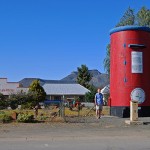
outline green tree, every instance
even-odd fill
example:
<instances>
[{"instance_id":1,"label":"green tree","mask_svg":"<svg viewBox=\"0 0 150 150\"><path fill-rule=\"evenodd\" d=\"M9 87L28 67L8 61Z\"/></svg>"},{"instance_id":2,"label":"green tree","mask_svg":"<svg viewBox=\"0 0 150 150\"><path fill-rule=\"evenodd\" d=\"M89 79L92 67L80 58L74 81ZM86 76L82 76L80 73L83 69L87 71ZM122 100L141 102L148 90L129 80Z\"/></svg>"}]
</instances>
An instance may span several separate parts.
<instances>
[{"instance_id":1,"label":"green tree","mask_svg":"<svg viewBox=\"0 0 150 150\"><path fill-rule=\"evenodd\" d=\"M89 73L88 68L86 65L80 65L82 66L77 68L78 71L77 82L81 85L87 88L89 88L89 82L92 78L91 74Z\"/></svg>"},{"instance_id":2,"label":"green tree","mask_svg":"<svg viewBox=\"0 0 150 150\"><path fill-rule=\"evenodd\" d=\"M120 22L116 25L116 27L130 25L134 25L135 21L135 19L134 10L129 7L125 12L121 19L120 18Z\"/></svg>"},{"instance_id":3,"label":"green tree","mask_svg":"<svg viewBox=\"0 0 150 150\"><path fill-rule=\"evenodd\" d=\"M4 100L5 98L5 97L1 92L0 94L0 100Z\"/></svg>"},{"instance_id":4,"label":"green tree","mask_svg":"<svg viewBox=\"0 0 150 150\"><path fill-rule=\"evenodd\" d=\"M150 10L145 7L143 7L138 11L136 19L137 21L137 25L142 26L146 26L150 27Z\"/></svg>"},{"instance_id":5,"label":"green tree","mask_svg":"<svg viewBox=\"0 0 150 150\"><path fill-rule=\"evenodd\" d=\"M104 60L104 68L106 72L106 74L107 72L109 76L110 74L110 44L108 44L106 50L106 56Z\"/></svg>"},{"instance_id":6,"label":"green tree","mask_svg":"<svg viewBox=\"0 0 150 150\"><path fill-rule=\"evenodd\" d=\"M116 27L129 25L133 25L146 26L150 27L150 10L145 7L143 7L139 10L137 14L134 14L134 10L129 7L125 12L123 16L120 20L120 21L116 26ZM106 73L110 74L110 44L108 44L106 50L106 57L104 59L104 68L106 71Z\"/></svg>"},{"instance_id":7,"label":"green tree","mask_svg":"<svg viewBox=\"0 0 150 150\"><path fill-rule=\"evenodd\" d=\"M1 92L0 94L0 109L6 108L8 105L5 97Z\"/></svg>"},{"instance_id":8,"label":"green tree","mask_svg":"<svg viewBox=\"0 0 150 150\"><path fill-rule=\"evenodd\" d=\"M12 101L14 101L14 103L17 103L15 104L20 105L26 102L28 98L26 93L18 92L19 93L14 93L10 95L8 100L11 104Z\"/></svg>"},{"instance_id":9,"label":"green tree","mask_svg":"<svg viewBox=\"0 0 150 150\"><path fill-rule=\"evenodd\" d=\"M29 87L29 93L33 93L35 96L36 101L35 99L36 103L36 104L44 100L45 100L46 96L46 93L43 88L40 84L39 80L34 80Z\"/></svg>"},{"instance_id":10,"label":"green tree","mask_svg":"<svg viewBox=\"0 0 150 150\"><path fill-rule=\"evenodd\" d=\"M135 19L134 10L129 7L125 12L124 14L117 25L116 26L116 27L129 25L133 25L135 23ZM106 72L106 74L107 72L109 76L110 74L110 44L108 44L106 50L106 57L105 57L103 62L104 64L104 68Z\"/></svg>"},{"instance_id":11,"label":"green tree","mask_svg":"<svg viewBox=\"0 0 150 150\"><path fill-rule=\"evenodd\" d=\"M92 85L89 87L90 92L88 92L85 94L85 98L86 102L94 102L94 98L97 91L96 87Z\"/></svg>"},{"instance_id":12,"label":"green tree","mask_svg":"<svg viewBox=\"0 0 150 150\"><path fill-rule=\"evenodd\" d=\"M17 92L19 93L15 93L11 94L7 100L7 104L10 106L11 106L12 109L15 109L19 106L17 105L21 105L21 108L32 108L35 104L36 99L34 93L29 93L21 92ZM25 106L27 107L24 107Z\"/></svg>"}]
</instances>

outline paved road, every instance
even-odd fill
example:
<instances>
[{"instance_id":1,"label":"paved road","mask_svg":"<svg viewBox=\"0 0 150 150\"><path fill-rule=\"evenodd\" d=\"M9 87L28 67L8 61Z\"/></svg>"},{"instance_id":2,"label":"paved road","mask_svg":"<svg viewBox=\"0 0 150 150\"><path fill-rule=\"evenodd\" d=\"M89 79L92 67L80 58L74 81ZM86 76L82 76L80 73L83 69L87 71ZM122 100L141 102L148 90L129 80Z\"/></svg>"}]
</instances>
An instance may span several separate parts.
<instances>
[{"instance_id":1,"label":"paved road","mask_svg":"<svg viewBox=\"0 0 150 150\"><path fill-rule=\"evenodd\" d=\"M41 123L37 124L0 124L0 150L131 150L150 150L150 124L145 125L131 126L124 124L124 119L118 118L102 118L101 120L94 123L49 123L45 124ZM146 118L148 123L149 119Z\"/></svg>"},{"instance_id":2,"label":"paved road","mask_svg":"<svg viewBox=\"0 0 150 150\"><path fill-rule=\"evenodd\" d=\"M132 136L130 137L124 136L120 136L118 137L103 137L85 138L87 137L81 138L74 138L59 140L55 138L56 139L46 139L42 140L38 139L31 140L21 139L16 139L4 141L0 141L0 150L150 150L150 139L145 137L136 137Z\"/></svg>"}]
</instances>

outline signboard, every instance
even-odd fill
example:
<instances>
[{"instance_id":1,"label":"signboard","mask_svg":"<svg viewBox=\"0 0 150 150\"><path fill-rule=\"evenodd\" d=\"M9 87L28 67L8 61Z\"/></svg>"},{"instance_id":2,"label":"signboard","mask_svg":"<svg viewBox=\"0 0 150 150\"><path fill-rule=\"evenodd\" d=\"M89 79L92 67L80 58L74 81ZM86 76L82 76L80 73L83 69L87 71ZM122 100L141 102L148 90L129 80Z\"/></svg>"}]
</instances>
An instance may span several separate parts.
<instances>
[{"instance_id":1,"label":"signboard","mask_svg":"<svg viewBox=\"0 0 150 150\"><path fill-rule=\"evenodd\" d=\"M143 55L142 57L143 53L141 52L132 51L131 54L131 72L134 73L143 73Z\"/></svg>"}]
</instances>

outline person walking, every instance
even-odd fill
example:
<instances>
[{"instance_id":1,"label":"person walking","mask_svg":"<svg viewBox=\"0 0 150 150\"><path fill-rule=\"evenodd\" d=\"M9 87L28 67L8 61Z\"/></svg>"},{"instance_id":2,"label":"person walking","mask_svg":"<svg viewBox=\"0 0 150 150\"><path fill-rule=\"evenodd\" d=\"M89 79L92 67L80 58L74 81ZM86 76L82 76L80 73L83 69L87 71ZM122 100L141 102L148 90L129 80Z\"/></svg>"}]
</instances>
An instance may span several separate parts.
<instances>
[{"instance_id":1,"label":"person walking","mask_svg":"<svg viewBox=\"0 0 150 150\"><path fill-rule=\"evenodd\" d=\"M102 89L98 88L97 93L95 95L95 101L96 111L96 115L97 119L100 119L101 117L101 115L103 107L103 96L101 92L101 90Z\"/></svg>"}]
</instances>

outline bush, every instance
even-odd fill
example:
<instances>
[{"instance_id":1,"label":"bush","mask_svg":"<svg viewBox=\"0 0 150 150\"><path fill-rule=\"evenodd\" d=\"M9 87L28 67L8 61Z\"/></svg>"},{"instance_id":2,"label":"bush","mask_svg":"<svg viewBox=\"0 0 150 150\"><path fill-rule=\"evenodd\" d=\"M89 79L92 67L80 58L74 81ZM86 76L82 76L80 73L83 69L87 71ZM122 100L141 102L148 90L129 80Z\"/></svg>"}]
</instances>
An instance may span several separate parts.
<instances>
[{"instance_id":1,"label":"bush","mask_svg":"<svg viewBox=\"0 0 150 150\"><path fill-rule=\"evenodd\" d=\"M6 114L5 113L4 111L0 111L0 115L2 114Z\"/></svg>"},{"instance_id":2,"label":"bush","mask_svg":"<svg viewBox=\"0 0 150 150\"><path fill-rule=\"evenodd\" d=\"M12 121L12 117L6 114L2 114L4 113L0 114L0 119L3 123L7 123Z\"/></svg>"},{"instance_id":3,"label":"bush","mask_svg":"<svg viewBox=\"0 0 150 150\"><path fill-rule=\"evenodd\" d=\"M23 113L22 114L18 114L17 119L18 122L22 122L26 123L33 122L34 118L35 117L31 114L27 114Z\"/></svg>"},{"instance_id":4,"label":"bush","mask_svg":"<svg viewBox=\"0 0 150 150\"><path fill-rule=\"evenodd\" d=\"M10 100L9 103L9 105L13 110L17 108L18 107L18 103L17 100Z\"/></svg>"},{"instance_id":5,"label":"bush","mask_svg":"<svg viewBox=\"0 0 150 150\"><path fill-rule=\"evenodd\" d=\"M36 120L43 121L44 121L48 119L48 117L43 114L42 114L36 118L38 119Z\"/></svg>"},{"instance_id":6,"label":"bush","mask_svg":"<svg viewBox=\"0 0 150 150\"><path fill-rule=\"evenodd\" d=\"M34 105L32 102L28 102L26 103L25 103L21 105L21 109L32 109Z\"/></svg>"}]
</instances>

